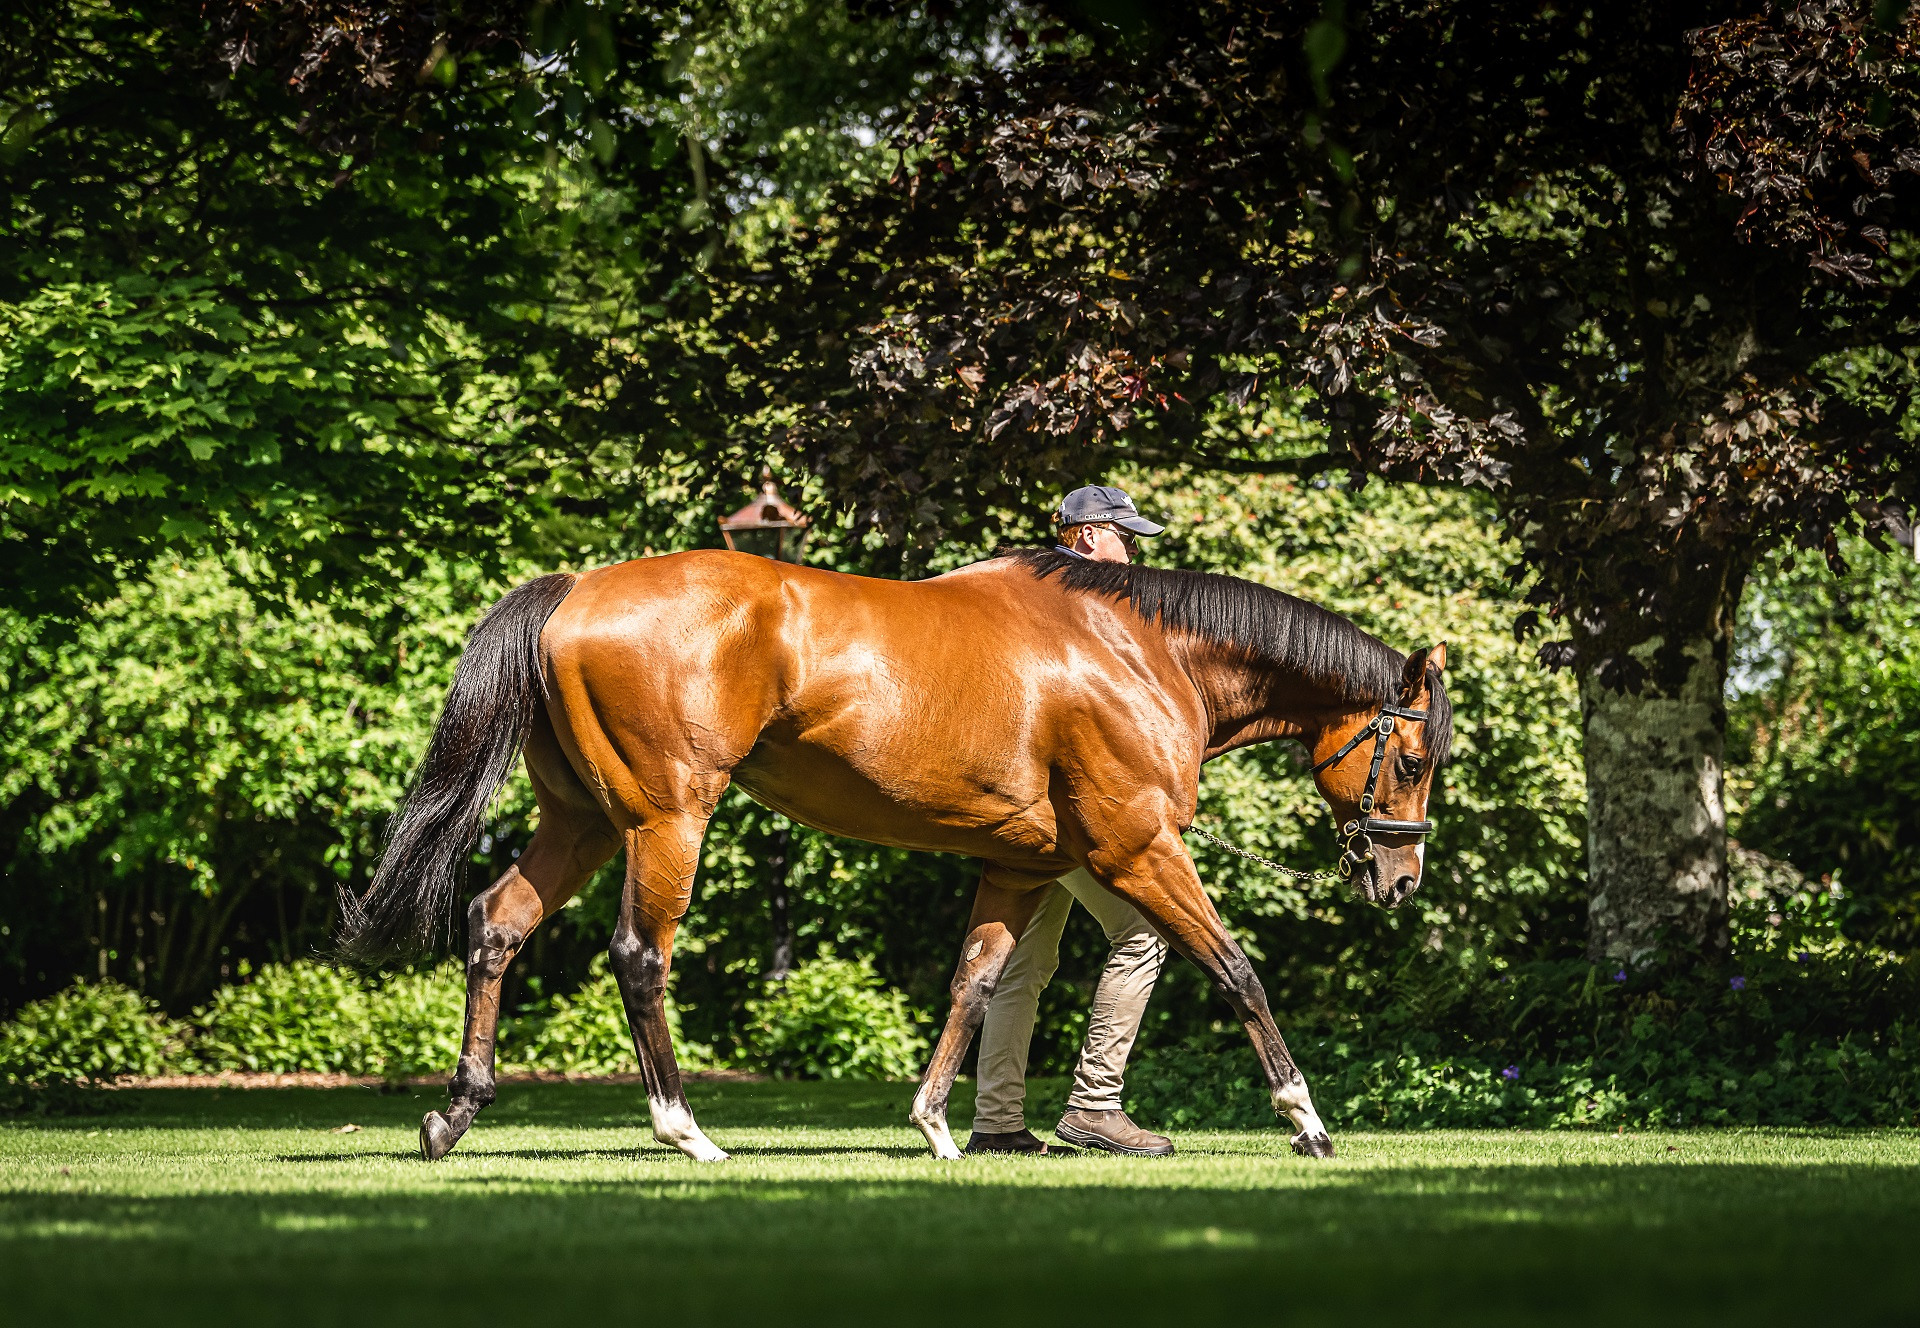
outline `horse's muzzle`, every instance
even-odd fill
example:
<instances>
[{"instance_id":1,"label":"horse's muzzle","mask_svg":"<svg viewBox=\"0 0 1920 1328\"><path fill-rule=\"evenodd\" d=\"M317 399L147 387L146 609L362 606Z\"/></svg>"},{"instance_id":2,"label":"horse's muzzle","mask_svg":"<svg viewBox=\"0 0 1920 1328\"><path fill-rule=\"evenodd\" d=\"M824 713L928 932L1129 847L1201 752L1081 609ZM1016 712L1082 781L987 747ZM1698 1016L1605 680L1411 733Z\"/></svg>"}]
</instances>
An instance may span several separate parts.
<instances>
[{"instance_id":1,"label":"horse's muzzle","mask_svg":"<svg viewBox=\"0 0 1920 1328\"><path fill-rule=\"evenodd\" d=\"M1361 866L1374 860L1372 834L1427 836L1435 830L1434 822L1427 820L1414 821L1379 818L1369 815L1347 823L1342 830L1343 850L1338 869L1342 879L1350 879ZM1372 902L1385 902L1375 898Z\"/></svg>"}]
</instances>

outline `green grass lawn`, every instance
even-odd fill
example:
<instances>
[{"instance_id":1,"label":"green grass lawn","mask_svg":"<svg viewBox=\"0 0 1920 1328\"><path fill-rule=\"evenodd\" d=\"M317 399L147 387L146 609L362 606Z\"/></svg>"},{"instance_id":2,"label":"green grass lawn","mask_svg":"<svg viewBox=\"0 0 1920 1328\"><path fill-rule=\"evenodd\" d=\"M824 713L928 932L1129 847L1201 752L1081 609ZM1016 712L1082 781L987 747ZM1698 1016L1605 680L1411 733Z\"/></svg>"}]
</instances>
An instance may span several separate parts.
<instances>
[{"instance_id":1,"label":"green grass lawn","mask_svg":"<svg viewBox=\"0 0 1920 1328\"><path fill-rule=\"evenodd\" d=\"M429 1167L413 1151L418 1116L440 1095L334 1091L142 1091L111 1116L0 1122L0 1316L13 1323L459 1323L884 1322L969 1325L1241 1322L1568 1323L1920 1323L1920 1132L1753 1131L1652 1134L1334 1132L1343 1156L1329 1164L1289 1158L1280 1131L1183 1134L1178 1157L929 1160L903 1119L910 1086L764 1083L695 1086L694 1107L733 1162L700 1167L651 1143L640 1089L597 1085L510 1086L450 1159ZM952 1116L960 1134L971 1103L962 1091Z\"/></svg>"}]
</instances>

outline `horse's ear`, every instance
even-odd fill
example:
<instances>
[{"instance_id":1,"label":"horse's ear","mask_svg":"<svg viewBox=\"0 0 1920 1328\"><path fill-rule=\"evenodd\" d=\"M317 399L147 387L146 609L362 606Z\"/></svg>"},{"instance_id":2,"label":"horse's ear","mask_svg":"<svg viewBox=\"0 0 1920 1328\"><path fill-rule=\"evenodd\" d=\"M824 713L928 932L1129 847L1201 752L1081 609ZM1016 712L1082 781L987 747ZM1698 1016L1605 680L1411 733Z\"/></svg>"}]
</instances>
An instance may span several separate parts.
<instances>
[{"instance_id":1,"label":"horse's ear","mask_svg":"<svg viewBox=\"0 0 1920 1328\"><path fill-rule=\"evenodd\" d=\"M1402 701L1410 701L1418 696L1423 689L1428 663L1432 652L1425 647L1414 652L1407 657L1402 673Z\"/></svg>"},{"instance_id":2,"label":"horse's ear","mask_svg":"<svg viewBox=\"0 0 1920 1328\"><path fill-rule=\"evenodd\" d=\"M1428 648L1422 648L1412 653L1405 662L1402 679L1402 702L1411 705L1416 704L1426 689L1426 679L1429 672L1439 673L1444 671L1446 660L1446 647L1443 642Z\"/></svg>"}]
</instances>

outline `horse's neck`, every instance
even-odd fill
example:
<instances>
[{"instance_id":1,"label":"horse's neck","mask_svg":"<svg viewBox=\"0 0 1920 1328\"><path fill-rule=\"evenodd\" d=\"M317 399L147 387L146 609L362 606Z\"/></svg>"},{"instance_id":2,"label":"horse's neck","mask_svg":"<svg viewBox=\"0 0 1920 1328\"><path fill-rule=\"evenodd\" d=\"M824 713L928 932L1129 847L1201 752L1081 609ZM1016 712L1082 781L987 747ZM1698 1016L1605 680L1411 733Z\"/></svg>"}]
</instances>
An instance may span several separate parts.
<instances>
[{"instance_id":1,"label":"horse's neck","mask_svg":"<svg viewBox=\"0 0 1920 1328\"><path fill-rule=\"evenodd\" d=\"M1286 738L1302 739L1311 747L1316 736L1354 708L1351 703L1338 700L1325 689L1296 676L1248 660L1241 650L1191 637L1180 644L1181 663L1203 698L1210 724L1205 759L1260 742Z\"/></svg>"}]
</instances>

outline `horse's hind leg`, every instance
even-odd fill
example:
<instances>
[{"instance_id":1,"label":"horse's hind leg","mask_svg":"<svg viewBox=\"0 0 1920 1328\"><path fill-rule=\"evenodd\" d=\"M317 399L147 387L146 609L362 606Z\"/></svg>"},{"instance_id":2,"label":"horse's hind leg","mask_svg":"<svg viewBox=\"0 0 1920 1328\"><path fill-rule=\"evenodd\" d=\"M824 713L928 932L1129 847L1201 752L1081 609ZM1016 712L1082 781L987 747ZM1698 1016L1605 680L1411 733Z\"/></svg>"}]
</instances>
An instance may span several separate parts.
<instances>
[{"instance_id":1,"label":"horse's hind leg","mask_svg":"<svg viewBox=\"0 0 1920 1328\"><path fill-rule=\"evenodd\" d=\"M467 1131L477 1113L495 1098L494 1062L501 986L508 967L538 922L561 907L616 851L620 837L582 787L569 787L563 770L556 771L553 783L543 779L530 761L542 815L532 843L493 885L473 899L468 912L467 995L464 1035L457 1068L449 1085L451 1100L447 1113L429 1112L421 1124L421 1155L431 1162L443 1157Z\"/></svg>"},{"instance_id":2,"label":"horse's hind leg","mask_svg":"<svg viewBox=\"0 0 1920 1328\"><path fill-rule=\"evenodd\" d=\"M707 817L681 814L664 816L624 833L627 852L626 888L610 952L611 965L620 988L648 1096L655 1140L675 1147L696 1161L725 1161L728 1155L713 1144L697 1125L685 1096L664 1010L675 931L688 906Z\"/></svg>"},{"instance_id":3,"label":"horse's hind leg","mask_svg":"<svg viewBox=\"0 0 1920 1328\"><path fill-rule=\"evenodd\" d=\"M1044 881L1001 886L992 883L993 867L982 874L959 964L951 984L952 1007L910 1111L910 1120L924 1135L936 1159L956 1159L961 1156L952 1139L945 1114L951 1089L967 1050L985 1016L991 997L1016 941L1031 920L1042 899Z\"/></svg>"}]
</instances>

